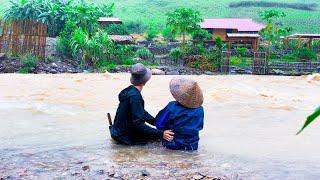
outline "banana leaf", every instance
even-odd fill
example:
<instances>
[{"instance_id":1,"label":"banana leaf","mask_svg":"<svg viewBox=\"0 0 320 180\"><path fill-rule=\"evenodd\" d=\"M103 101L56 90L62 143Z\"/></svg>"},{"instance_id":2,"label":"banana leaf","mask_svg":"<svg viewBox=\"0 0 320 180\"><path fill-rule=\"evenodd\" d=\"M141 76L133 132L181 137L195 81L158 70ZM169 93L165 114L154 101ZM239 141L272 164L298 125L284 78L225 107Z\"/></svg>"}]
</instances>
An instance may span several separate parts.
<instances>
[{"instance_id":1,"label":"banana leaf","mask_svg":"<svg viewBox=\"0 0 320 180\"><path fill-rule=\"evenodd\" d=\"M307 119L305 123L301 129L296 135L300 134L304 129L308 126L315 120L319 117L320 117L320 107L318 107L315 111L314 113L307 117Z\"/></svg>"}]
</instances>

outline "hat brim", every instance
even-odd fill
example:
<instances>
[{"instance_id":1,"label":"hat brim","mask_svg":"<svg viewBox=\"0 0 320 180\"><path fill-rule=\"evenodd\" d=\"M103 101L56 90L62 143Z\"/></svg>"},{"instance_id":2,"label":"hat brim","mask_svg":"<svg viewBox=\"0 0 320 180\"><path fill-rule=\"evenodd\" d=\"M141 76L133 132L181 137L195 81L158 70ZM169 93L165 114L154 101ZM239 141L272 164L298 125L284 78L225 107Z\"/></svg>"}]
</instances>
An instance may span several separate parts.
<instances>
[{"instance_id":1,"label":"hat brim","mask_svg":"<svg viewBox=\"0 0 320 180\"><path fill-rule=\"evenodd\" d=\"M139 86L137 85L144 85L150 80L152 75L152 71L148 68L146 68L147 72L146 73L143 77L138 79L139 78L134 78L132 75L130 79L131 84Z\"/></svg>"}]
</instances>

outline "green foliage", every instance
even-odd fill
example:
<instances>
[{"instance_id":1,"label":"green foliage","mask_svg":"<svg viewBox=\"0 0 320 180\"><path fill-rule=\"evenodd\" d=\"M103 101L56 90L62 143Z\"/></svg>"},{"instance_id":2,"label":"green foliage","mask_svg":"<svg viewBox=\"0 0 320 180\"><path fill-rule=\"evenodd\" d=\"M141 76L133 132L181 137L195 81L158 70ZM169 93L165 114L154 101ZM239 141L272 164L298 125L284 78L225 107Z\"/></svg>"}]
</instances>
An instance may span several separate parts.
<instances>
[{"instance_id":1,"label":"green foliage","mask_svg":"<svg viewBox=\"0 0 320 180\"><path fill-rule=\"evenodd\" d=\"M196 28L192 33L192 37L194 41L198 43L203 44L204 41L209 39L211 38L211 34L206 30L200 28Z\"/></svg>"},{"instance_id":2,"label":"green foliage","mask_svg":"<svg viewBox=\"0 0 320 180\"><path fill-rule=\"evenodd\" d=\"M97 23L98 18L102 16L111 16L113 12L113 4L107 5L98 6L94 4L90 3L86 3L86 1L80 1L58 0L22 0L18 1L11 1L11 5L5 12L4 18L10 20L33 20L40 21L48 25L48 30L49 36L54 37L58 35L64 28L66 23L68 20L80 25L90 31Z\"/></svg>"},{"instance_id":3,"label":"green foliage","mask_svg":"<svg viewBox=\"0 0 320 180\"><path fill-rule=\"evenodd\" d=\"M89 34L94 33L97 28L98 24L98 19L101 17L107 16L111 16L113 12L114 4L109 5L105 5L99 6L95 4L91 3L85 3L85 1L81 1L81 3L78 3L72 6L68 6L66 9L68 21L74 22L73 23L77 26L81 28L85 31L89 33Z\"/></svg>"},{"instance_id":4,"label":"green foliage","mask_svg":"<svg viewBox=\"0 0 320 180\"><path fill-rule=\"evenodd\" d=\"M108 34L102 31L98 31L91 36L85 31L83 29L79 28L72 33L71 44L71 51L73 56L76 57L80 57L81 61L82 64L96 67L97 64L99 60L104 59L109 59L113 58L113 55L115 47L114 43L109 39Z\"/></svg>"},{"instance_id":5,"label":"green foliage","mask_svg":"<svg viewBox=\"0 0 320 180\"><path fill-rule=\"evenodd\" d=\"M110 25L109 25L104 28L106 32L110 35L128 35L129 33L126 26L122 24L112 24Z\"/></svg>"},{"instance_id":6,"label":"green foliage","mask_svg":"<svg viewBox=\"0 0 320 180\"><path fill-rule=\"evenodd\" d=\"M249 66L248 65L252 63L252 59L244 57L236 56L232 56L230 59L230 63L232 66L236 66L241 68L245 68Z\"/></svg>"},{"instance_id":7,"label":"green foliage","mask_svg":"<svg viewBox=\"0 0 320 180\"><path fill-rule=\"evenodd\" d=\"M241 0L200 0L196 1L176 0L136 0L116 1L94 0L87 0L87 2L94 2L100 4L111 2L115 2L115 15L119 17L126 22L139 22L143 27L153 22L165 27L166 21L166 12L169 12L179 7L188 7L199 11L207 17L246 17L259 20L257 14L260 10L269 8L252 7L238 8L229 8L229 4L233 2L238 2ZM289 15L282 19L284 26L290 26L294 29L294 33L320 33L319 11L307 11L288 8L280 8L278 6L273 8L276 9L281 10ZM320 1L314 0L303 1L299 0L292 1L288 0L273 0L270 2L284 3L298 3L305 4L316 3L319 10ZM0 11L6 9L10 4L10 0L0 0ZM267 3L271 1L263 0ZM145 32L144 30L140 32Z\"/></svg>"},{"instance_id":8,"label":"green foliage","mask_svg":"<svg viewBox=\"0 0 320 180\"><path fill-rule=\"evenodd\" d=\"M181 35L182 37L182 48L184 51L186 44L186 35L190 35L200 28L198 24L202 21L202 17L199 11L196 11L190 8L179 8L172 12L168 13L167 14L167 26L171 27L174 34L177 33Z\"/></svg>"},{"instance_id":9,"label":"green foliage","mask_svg":"<svg viewBox=\"0 0 320 180\"><path fill-rule=\"evenodd\" d=\"M199 69L205 71L214 71L215 69L215 68L212 63L210 63L208 59L204 56L190 56L187 62L187 67Z\"/></svg>"},{"instance_id":10,"label":"green foliage","mask_svg":"<svg viewBox=\"0 0 320 180\"><path fill-rule=\"evenodd\" d=\"M183 58L184 54L181 48L175 48L171 50L169 55L171 58L172 59L176 62L182 58Z\"/></svg>"},{"instance_id":11,"label":"green foliage","mask_svg":"<svg viewBox=\"0 0 320 180\"><path fill-rule=\"evenodd\" d=\"M144 60L148 60L153 58L154 56L150 51L148 48L143 48L145 47L138 49L136 52L136 56Z\"/></svg>"},{"instance_id":12,"label":"green foliage","mask_svg":"<svg viewBox=\"0 0 320 180\"><path fill-rule=\"evenodd\" d=\"M147 27L143 24L139 22L129 22L125 24L126 29L127 29L130 34L136 33L140 34L138 33L144 33L147 29Z\"/></svg>"},{"instance_id":13,"label":"green foliage","mask_svg":"<svg viewBox=\"0 0 320 180\"><path fill-rule=\"evenodd\" d=\"M19 72L22 73L28 73L32 72L33 69L37 66L38 58L31 54L27 54L20 57L21 70L20 68Z\"/></svg>"},{"instance_id":14,"label":"green foliage","mask_svg":"<svg viewBox=\"0 0 320 180\"><path fill-rule=\"evenodd\" d=\"M261 19L265 21L267 24L266 26L260 33L262 36L267 42L267 48L266 46L267 52L267 59L270 59L271 51L272 47L276 46L280 42L281 38L279 37L288 35L291 30L291 28L285 27L283 27L281 22L278 21L279 19L284 17L287 15L283 12L282 12L275 10L266 10L259 13Z\"/></svg>"},{"instance_id":15,"label":"green foliage","mask_svg":"<svg viewBox=\"0 0 320 180\"><path fill-rule=\"evenodd\" d=\"M208 60L212 65L213 63L213 65L215 69L219 69L221 66L221 62L223 58L222 55L222 50L218 48L220 47L216 45L216 48L212 48L207 51L205 55Z\"/></svg>"},{"instance_id":16,"label":"green foliage","mask_svg":"<svg viewBox=\"0 0 320 180\"><path fill-rule=\"evenodd\" d=\"M147 30L146 34L147 36L146 35L147 40L153 40L157 35L159 33L157 25L153 24L150 24Z\"/></svg>"},{"instance_id":17,"label":"green foliage","mask_svg":"<svg viewBox=\"0 0 320 180\"><path fill-rule=\"evenodd\" d=\"M245 57L247 50L247 48L243 47L240 47L236 48L236 51L239 57Z\"/></svg>"},{"instance_id":18,"label":"green foliage","mask_svg":"<svg viewBox=\"0 0 320 180\"><path fill-rule=\"evenodd\" d=\"M124 60L123 60L122 64L125 65L134 65L135 63L135 62L132 58L128 58Z\"/></svg>"},{"instance_id":19,"label":"green foliage","mask_svg":"<svg viewBox=\"0 0 320 180\"><path fill-rule=\"evenodd\" d=\"M176 36L176 35L173 31L171 27L167 26L162 30L162 33L161 33L165 40L170 41L175 40Z\"/></svg>"},{"instance_id":20,"label":"green foliage","mask_svg":"<svg viewBox=\"0 0 320 180\"><path fill-rule=\"evenodd\" d=\"M299 134L314 121L319 117L320 117L320 107L319 107L313 112L315 113L313 113L309 116L308 116L306 121L301 129L297 134L297 135Z\"/></svg>"},{"instance_id":21,"label":"green foliage","mask_svg":"<svg viewBox=\"0 0 320 180\"><path fill-rule=\"evenodd\" d=\"M220 36L216 36L218 37L215 37L215 44L217 48L221 51L224 46L224 44L221 37Z\"/></svg>"},{"instance_id":22,"label":"green foliage","mask_svg":"<svg viewBox=\"0 0 320 180\"><path fill-rule=\"evenodd\" d=\"M317 57L316 53L311 50L311 49L304 47L300 48L299 48L292 54L298 59L304 61L316 60L317 58Z\"/></svg>"}]
</instances>

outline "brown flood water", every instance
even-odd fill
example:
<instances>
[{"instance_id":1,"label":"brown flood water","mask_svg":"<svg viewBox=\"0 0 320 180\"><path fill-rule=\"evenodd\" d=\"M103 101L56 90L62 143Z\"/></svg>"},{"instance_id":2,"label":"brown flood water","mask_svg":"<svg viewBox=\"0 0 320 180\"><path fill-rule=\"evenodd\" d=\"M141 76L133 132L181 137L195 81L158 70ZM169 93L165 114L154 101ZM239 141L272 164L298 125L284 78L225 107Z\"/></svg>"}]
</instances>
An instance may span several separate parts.
<instances>
[{"instance_id":1,"label":"brown flood water","mask_svg":"<svg viewBox=\"0 0 320 180\"><path fill-rule=\"evenodd\" d=\"M120 90L129 85L129 74L22 75L16 74L0 75L0 177L12 179L77 179L81 177L87 179L103 179L114 173L116 177L121 177L125 179L134 179L140 177L141 171L146 169L151 174L150 179L180 178L184 179L187 175L194 174L198 172L214 176L225 176L231 179L320 179L320 122L316 122L301 135L295 136L308 114L314 110L320 103L320 82L318 78L305 77L241 76L188 76L198 81L203 89L205 98L205 129L201 132L200 149L195 153L169 151L161 147L160 142L141 147L125 147L115 144L111 141L107 127L106 113L110 112L114 115L118 103L117 96ZM143 91L147 110L154 115L172 99L168 89L169 80L174 76L154 76L150 82ZM88 171L85 166L90 166Z\"/></svg>"}]
</instances>

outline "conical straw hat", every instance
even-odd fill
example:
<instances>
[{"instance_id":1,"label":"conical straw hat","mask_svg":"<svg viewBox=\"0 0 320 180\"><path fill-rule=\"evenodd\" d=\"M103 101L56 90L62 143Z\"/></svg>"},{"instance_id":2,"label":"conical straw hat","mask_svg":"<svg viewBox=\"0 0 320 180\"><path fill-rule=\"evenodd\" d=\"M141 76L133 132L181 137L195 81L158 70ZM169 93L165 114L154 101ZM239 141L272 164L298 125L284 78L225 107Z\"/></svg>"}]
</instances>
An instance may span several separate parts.
<instances>
[{"instance_id":1,"label":"conical straw hat","mask_svg":"<svg viewBox=\"0 0 320 180\"><path fill-rule=\"evenodd\" d=\"M199 86L198 83L192 80L184 78L175 78L171 80L170 85L170 89L171 93L176 100L177 101L184 106L190 108L196 108L200 107L203 103L203 95L202 91Z\"/></svg>"}]
</instances>

